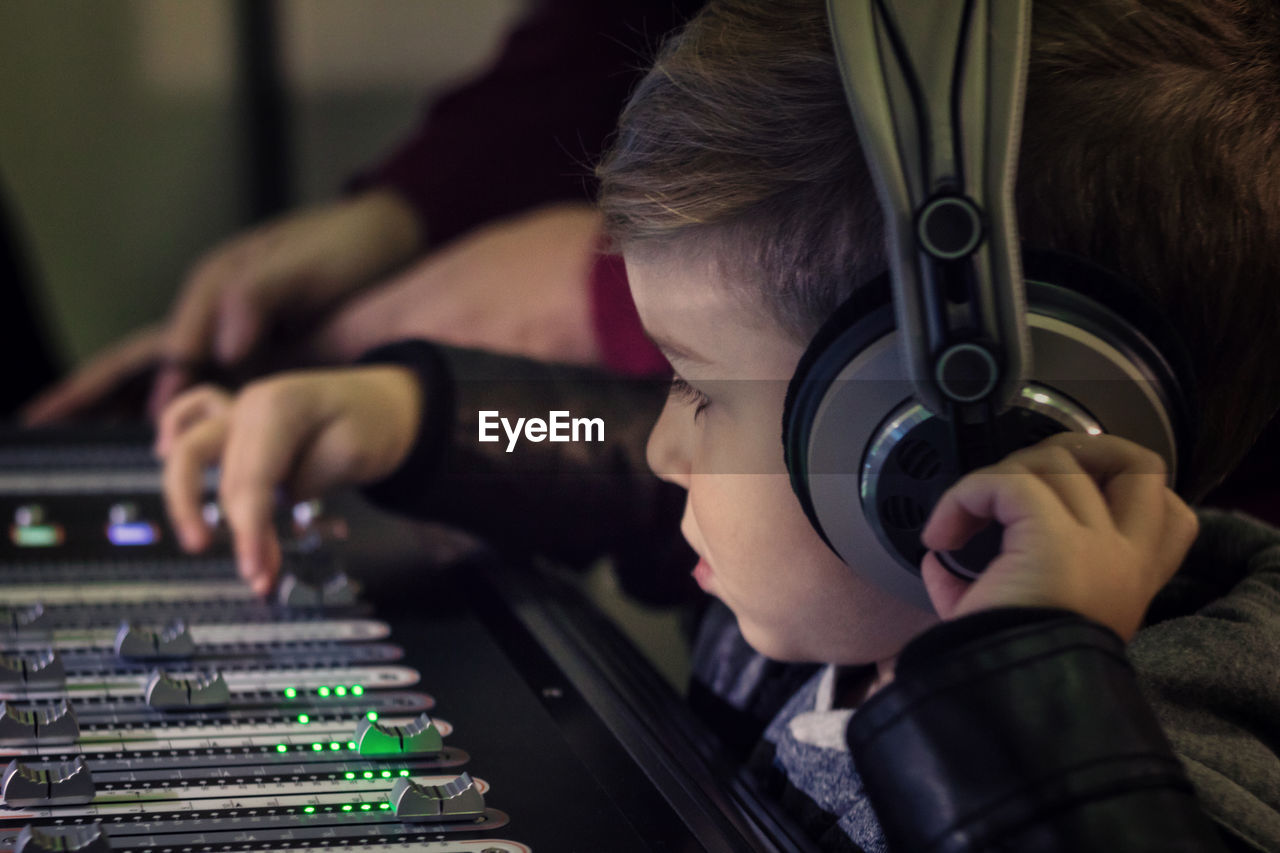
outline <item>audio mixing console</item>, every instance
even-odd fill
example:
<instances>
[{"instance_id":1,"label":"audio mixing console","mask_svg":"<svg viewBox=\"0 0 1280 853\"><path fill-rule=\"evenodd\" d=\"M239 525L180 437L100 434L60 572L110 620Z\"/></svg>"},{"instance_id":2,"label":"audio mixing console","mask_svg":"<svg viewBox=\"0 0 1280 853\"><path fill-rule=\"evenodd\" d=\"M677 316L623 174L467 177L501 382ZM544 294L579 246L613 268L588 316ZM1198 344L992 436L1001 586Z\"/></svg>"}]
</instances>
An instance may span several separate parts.
<instances>
[{"instance_id":1,"label":"audio mixing console","mask_svg":"<svg viewBox=\"0 0 1280 853\"><path fill-rule=\"evenodd\" d=\"M0 853L212 853L337 848L353 853L380 850L492 853L523 851L761 850L805 849L788 825L725 765L674 695L618 634L571 590L529 570L516 571L477 547L442 562L420 530L351 502L351 542L337 546L320 534L334 521L309 504L281 525L288 542L284 580L271 600L260 600L238 581L225 542L207 556L184 555L176 548L163 517L158 474L143 442L100 434L89 437L18 436L0 446L0 519L8 523L0 548Z\"/></svg>"}]
</instances>

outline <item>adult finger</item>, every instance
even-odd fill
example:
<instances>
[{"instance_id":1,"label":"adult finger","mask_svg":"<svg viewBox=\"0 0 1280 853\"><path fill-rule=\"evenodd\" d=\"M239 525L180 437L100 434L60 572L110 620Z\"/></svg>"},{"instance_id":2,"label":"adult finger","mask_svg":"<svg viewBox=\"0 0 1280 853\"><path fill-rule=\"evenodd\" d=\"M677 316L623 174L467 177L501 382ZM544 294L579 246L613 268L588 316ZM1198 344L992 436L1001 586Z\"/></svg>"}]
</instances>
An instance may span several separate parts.
<instances>
[{"instance_id":1,"label":"adult finger","mask_svg":"<svg viewBox=\"0 0 1280 853\"><path fill-rule=\"evenodd\" d=\"M166 457L162 478L163 496L171 524L183 548L189 551L203 550L210 542L211 534L201 512L205 470L220 458L227 436L228 422L226 416L206 419L175 438Z\"/></svg>"},{"instance_id":2,"label":"adult finger","mask_svg":"<svg viewBox=\"0 0 1280 853\"><path fill-rule=\"evenodd\" d=\"M137 331L94 357L70 376L44 392L23 407L20 416L26 426L46 425L72 416L106 397L131 376L146 369L159 360L163 338L161 329L156 325Z\"/></svg>"}]
</instances>

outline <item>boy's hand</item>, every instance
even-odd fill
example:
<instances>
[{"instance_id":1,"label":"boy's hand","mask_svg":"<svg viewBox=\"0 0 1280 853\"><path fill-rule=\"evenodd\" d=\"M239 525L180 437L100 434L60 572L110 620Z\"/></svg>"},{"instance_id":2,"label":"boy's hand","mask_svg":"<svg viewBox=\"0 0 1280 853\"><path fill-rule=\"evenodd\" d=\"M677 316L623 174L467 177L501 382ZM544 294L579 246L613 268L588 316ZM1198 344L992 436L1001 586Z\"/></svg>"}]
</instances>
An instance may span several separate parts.
<instances>
[{"instance_id":1,"label":"boy's hand","mask_svg":"<svg viewBox=\"0 0 1280 853\"><path fill-rule=\"evenodd\" d=\"M981 610L1009 606L1063 607L1109 627L1127 641L1135 634L1152 598L1177 570L1198 532L1197 517L1166 484L1166 469L1159 455L1117 436L1062 433L1013 454L993 465L976 470L959 480L941 497L922 533L922 542L930 551L921 564L925 584L938 615L948 619ZM959 548L993 519L1004 525L1001 552L971 584L947 572L933 552Z\"/></svg>"},{"instance_id":2,"label":"boy's hand","mask_svg":"<svg viewBox=\"0 0 1280 853\"><path fill-rule=\"evenodd\" d=\"M191 552L205 549L212 537L201 511L203 472L208 465L221 464L219 499L232 534L239 572L258 594L266 594L274 584L282 558L272 519L277 490L282 487L297 501L316 496L333 487L372 482L394 471L413 445L421 416L420 389L412 372L400 367L368 367L288 373L250 384L235 398L214 386L200 386L176 398L162 413L155 450L164 461L163 491L168 513L183 548Z\"/></svg>"}]
</instances>

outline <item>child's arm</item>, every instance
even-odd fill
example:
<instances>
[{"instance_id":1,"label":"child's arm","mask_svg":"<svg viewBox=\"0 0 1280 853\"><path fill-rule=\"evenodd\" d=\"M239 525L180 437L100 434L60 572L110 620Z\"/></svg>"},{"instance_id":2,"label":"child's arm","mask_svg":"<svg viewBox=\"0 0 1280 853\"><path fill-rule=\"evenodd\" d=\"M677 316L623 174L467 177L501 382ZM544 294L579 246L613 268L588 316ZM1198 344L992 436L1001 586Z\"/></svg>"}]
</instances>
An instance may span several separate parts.
<instances>
[{"instance_id":1,"label":"child's arm","mask_svg":"<svg viewBox=\"0 0 1280 853\"><path fill-rule=\"evenodd\" d=\"M1152 597L1180 564L1198 529L1194 516L1164 485L1164 469L1150 453L1118 437L1062 435L964 477L938 504L921 539L932 549L956 548L993 518L1005 525L1003 551L972 585L950 578L931 554L923 567L930 594L946 622L911 642L899 658L895 680L855 713L848 735L858 766L892 849L1063 851L1222 851L1224 840L1200 807L1179 763L1138 687L1120 639L1134 633Z\"/></svg>"}]
</instances>

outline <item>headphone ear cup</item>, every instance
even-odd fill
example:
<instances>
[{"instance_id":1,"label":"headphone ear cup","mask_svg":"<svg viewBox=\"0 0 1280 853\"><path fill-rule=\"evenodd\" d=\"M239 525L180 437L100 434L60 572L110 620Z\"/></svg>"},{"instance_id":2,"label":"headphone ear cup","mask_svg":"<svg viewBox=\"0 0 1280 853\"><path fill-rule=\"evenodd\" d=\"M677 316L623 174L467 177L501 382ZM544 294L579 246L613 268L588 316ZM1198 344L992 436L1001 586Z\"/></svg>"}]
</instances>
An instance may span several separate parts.
<instances>
[{"instance_id":1,"label":"headphone ear cup","mask_svg":"<svg viewBox=\"0 0 1280 853\"><path fill-rule=\"evenodd\" d=\"M919 531L940 494L960 473L948 429L916 402L898 352L890 282L887 275L859 288L822 326L799 361L787 393L783 419L784 455L794 492L814 528L835 553L880 584L927 606L919 578ZM1026 252L1027 308L1032 327L1036 370L1021 404L1002 414L996 428L1004 454L1066 429L1106 429L1161 451L1180 476L1195 438L1193 383L1186 347L1139 291L1085 261L1056 253ZM953 572L973 577L999 549L999 531L989 532L954 554ZM917 463L930 457L938 463L926 474Z\"/></svg>"},{"instance_id":2,"label":"headphone ear cup","mask_svg":"<svg viewBox=\"0 0 1280 853\"><path fill-rule=\"evenodd\" d=\"M812 424L825 391L853 357L874 341L892 332L895 327L890 276L887 272L858 287L836 309L813 337L798 363L786 393L782 429L785 462L793 490L811 524L828 545L832 547L815 513L807 476L807 463Z\"/></svg>"}]
</instances>

